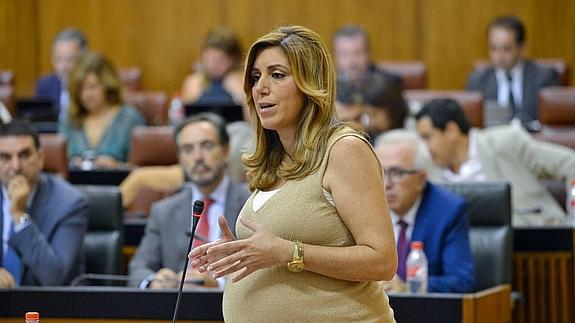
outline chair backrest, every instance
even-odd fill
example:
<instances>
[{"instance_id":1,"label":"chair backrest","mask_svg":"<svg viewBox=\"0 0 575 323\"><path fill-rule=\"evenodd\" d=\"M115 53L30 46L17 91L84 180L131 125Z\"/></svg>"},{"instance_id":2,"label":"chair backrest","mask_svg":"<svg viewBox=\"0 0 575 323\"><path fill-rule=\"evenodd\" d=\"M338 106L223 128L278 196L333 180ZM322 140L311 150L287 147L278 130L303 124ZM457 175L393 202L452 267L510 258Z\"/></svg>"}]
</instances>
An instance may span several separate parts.
<instances>
[{"instance_id":1,"label":"chair backrest","mask_svg":"<svg viewBox=\"0 0 575 323\"><path fill-rule=\"evenodd\" d=\"M467 183L442 183L441 186L464 197L467 202L469 214L470 226L469 236L475 267L476 290L481 290L498 285L511 283L511 272L513 241L513 232L511 226L511 189L509 183L499 182L472 182Z\"/></svg>"},{"instance_id":2,"label":"chair backrest","mask_svg":"<svg viewBox=\"0 0 575 323\"><path fill-rule=\"evenodd\" d=\"M45 155L44 162L43 171L56 174L66 179L68 178L67 144L66 137L60 134L48 133L40 133L40 142Z\"/></svg>"},{"instance_id":3,"label":"chair backrest","mask_svg":"<svg viewBox=\"0 0 575 323\"><path fill-rule=\"evenodd\" d=\"M123 97L126 103L138 109L145 119L147 124L151 126L159 126L168 124L168 108L167 110L168 97L166 93L162 91L123 91Z\"/></svg>"},{"instance_id":4,"label":"chair backrest","mask_svg":"<svg viewBox=\"0 0 575 323\"><path fill-rule=\"evenodd\" d=\"M539 65L555 69L558 74L561 86L568 86L569 80L569 67L565 59L559 58L536 58L532 60ZM474 61L474 69L479 70L484 69L490 66L489 60L482 59Z\"/></svg>"},{"instance_id":5,"label":"chair backrest","mask_svg":"<svg viewBox=\"0 0 575 323\"><path fill-rule=\"evenodd\" d=\"M575 128L575 87L548 87L540 90L539 95L540 102L539 105L539 119L542 124L551 125L568 125Z\"/></svg>"},{"instance_id":6,"label":"chair backrest","mask_svg":"<svg viewBox=\"0 0 575 323\"><path fill-rule=\"evenodd\" d=\"M122 247L124 243L124 236L122 222L122 215L121 194L118 187L114 186L105 186L77 185L76 187L86 195L89 205L89 220L88 229L84 241L84 252L86 264L86 273L109 274L122 274Z\"/></svg>"},{"instance_id":7,"label":"chair backrest","mask_svg":"<svg viewBox=\"0 0 575 323\"><path fill-rule=\"evenodd\" d=\"M375 64L383 70L388 71L401 77L402 81L403 89L427 89L427 69L426 64L422 61L379 61Z\"/></svg>"},{"instance_id":8,"label":"chair backrest","mask_svg":"<svg viewBox=\"0 0 575 323\"><path fill-rule=\"evenodd\" d=\"M118 76L120 80L123 89L130 91L141 91L141 70L138 66L129 67L123 68L118 69Z\"/></svg>"},{"instance_id":9,"label":"chair backrest","mask_svg":"<svg viewBox=\"0 0 575 323\"><path fill-rule=\"evenodd\" d=\"M141 166L172 165L178 162L175 142L173 138L173 128L169 126L156 126L152 127L135 127L132 132L130 152L128 158L129 163L136 166Z\"/></svg>"},{"instance_id":10,"label":"chair backrest","mask_svg":"<svg viewBox=\"0 0 575 323\"><path fill-rule=\"evenodd\" d=\"M481 93L476 91L448 90L404 90L404 96L410 105L411 107L415 101L422 106L429 101L439 98L450 98L458 102L461 106L465 114L472 126L480 128L484 126L483 97Z\"/></svg>"}]
</instances>

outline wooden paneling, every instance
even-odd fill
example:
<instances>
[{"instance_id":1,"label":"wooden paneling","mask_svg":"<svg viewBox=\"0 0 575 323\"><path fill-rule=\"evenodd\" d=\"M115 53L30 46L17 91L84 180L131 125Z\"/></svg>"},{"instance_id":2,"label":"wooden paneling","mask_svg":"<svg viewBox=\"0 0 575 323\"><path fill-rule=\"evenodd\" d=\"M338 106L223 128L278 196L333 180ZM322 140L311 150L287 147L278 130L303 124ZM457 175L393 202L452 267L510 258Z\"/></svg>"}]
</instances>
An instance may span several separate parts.
<instances>
[{"instance_id":1,"label":"wooden paneling","mask_svg":"<svg viewBox=\"0 0 575 323\"><path fill-rule=\"evenodd\" d=\"M330 44L332 32L343 24L354 23L365 27L371 35L373 59L378 60L422 60L428 65L428 86L433 89L463 89L474 60L487 57L485 34L486 25L496 15L511 13L518 15L525 21L528 31L528 55L532 57L565 57L571 67L575 69L575 34L571 25L575 18L575 1L569 0L530 1L520 0L497 1L447 0L426 1L422 0L295 0L291 1L275 0L121 0L2 0L0 5L0 68L15 69L19 94L31 94L35 77L51 71L50 60L51 42L56 33L63 28L73 26L83 29L89 37L92 49L106 53L119 67L138 66L142 69L142 86L147 90L178 91L191 63L198 60L202 38L207 31L220 24L228 25L235 29L239 35L245 51L258 36L281 24L303 24L315 30ZM575 73L571 73L571 84L575 84Z\"/></svg>"},{"instance_id":2,"label":"wooden paneling","mask_svg":"<svg viewBox=\"0 0 575 323\"><path fill-rule=\"evenodd\" d=\"M0 2L0 70L8 69L13 71L16 76L16 93L29 93L33 91L34 81L37 75L38 71L37 65L38 61L38 44L36 14L36 0L4 0Z\"/></svg>"},{"instance_id":3,"label":"wooden paneling","mask_svg":"<svg viewBox=\"0 0 575 323\"><path fill-rule=\"evenodd\" d=\"M142 69L142 81L144 90L156 90L177 91L184 77L189 73L192 62L198 58L202 39L207 31L223 22L221 17L222 11L221 2L217 1L155 0L125 0L121 1L103 0L69 1L65 0L40 1L39 19L41 25L47 27L42 29L42 73L50 72L50 53L51 41L58 31L65 27L72 26L79 28L87 34L92 49L107 54L115 63L117 67L138 66ZM63 16L67 19L59 18Z\"/></svg>"},{"instance_id":4,"label":"wooden paneling","mask_svg":"<svg viewBox=\"0 0 575 323\"><path fill-rule=\"evenodd\" d=\"M573 322L575 315L573 306L575 302L574 289L575 284L574 279L573 257L571 252L550 252L546 253L514 253L514 268L514 289L521 293L523 301L519 304L514 318L515 322L534 323L538 322L561 323Z\"/></svg>"}]
</instances>

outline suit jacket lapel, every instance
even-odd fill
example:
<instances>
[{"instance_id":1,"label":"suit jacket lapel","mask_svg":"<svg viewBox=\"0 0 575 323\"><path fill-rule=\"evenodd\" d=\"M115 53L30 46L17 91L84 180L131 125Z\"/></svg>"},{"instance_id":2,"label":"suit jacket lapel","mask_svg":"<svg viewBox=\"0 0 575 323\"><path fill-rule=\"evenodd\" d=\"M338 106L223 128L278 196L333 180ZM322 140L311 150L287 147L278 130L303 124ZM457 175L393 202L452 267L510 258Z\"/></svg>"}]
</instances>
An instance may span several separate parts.
<instances>
[{"instance_id":1,"label":"suit jacket lapel","mask_svg":"<svg viewBox=\"0 0 575 323\"><path fill-rule=\"evenodd\" d=\"M469 131L473 132L473 137L475 138L477 151L484 173L487 178L501 178L500 168L498 163L498 159L493 152L494 152L495 148L495 144L487 135L484 131L476 129L472 129Z\"/></svg>"},{"instance_id":2,"label":"suit jacket lapel","mask_svg":"<svg viewBox=\"0 0 575 323\"><path fill-rule=\"evenodd\" d=\"M486 82L485 95L485 99L488 100L497 100L498 96L498 92L497 81L495 71L495 69L491 67L488 76L488 81Z\"/></svg>"},{"instance_id":3,"label":"suit jacket lapel","mask_svg":"<svg viewBox=\"0 0 575 323\"><path fill-rule=\"evenodd\" d=\"M534 97L536 98L538 94L536 82L535 77L535 66L530 61L525 61L524 64L523 82L522 101L522 105L521 107L525 113L526 113L532 118L536 118L538 114L538 111L531 111L533 106L537 106L532 103Z\"/></svg>"},{"instance_id":4,"label":"suit jacket lapel","mask_svg":"<svg viewBox=\"0 0 575 323\"><path fill-rule=\"evenodd\" d=\"M32 219L37 223L39 228L49 228L43 222L49 219L49 216L45 216L51 212L45 207L48 204L43 201L46 199L47 185L47 179L44 174L39 174L38 181L35 193L31 204L28 211Z\"/></svg>"},{"instance_id":5,"label":"suit jacket lapel","mask_svg":"<svg viewBox=\"0 0 575 323\"><path fill-rule=\"evenodd\" d=\"M429 218L425 216L430 213L428 210L430 206L428 202L428 192L431 188L428 182L425 187L422 195L422 199L418 209L416 213L413 230L412 232L410 241L424 241L424 234L425 230L428 226L427 222Z\"/></svg>"},{"instance_id":6,"label":"suit jacket lapel","mask_svg":"<svg viewBox=\"0 0 575 323\"><path fill-rule=\"evenodd\" d=\"M3 215L4 217L3 210L3 195L1 191L0 193L0 239L2 239L1 242L3 245L3 232L4 234L3 227L4 220ZM4 266L3 265L3 261L4 257L3 252L3 246L4 245L0 246L0 267Z\"/></svg>"},{"instance_id":7,"label":"suit jacket lapel","mask_svg":"<svg viewBox=\"0 0 575 323\"><path fill-rule=\"evenodd\" d=\"M187 250L187 249L191 232L192 206L192 190L189 188L184 188L184 197L180 207L177 208L175 219L174 228L174 232L182 232L180 228L185 228L186 234L182 235L178 234L177 236L179 248L182 248L184 254Z\"/></svg>"},{"instance_id":8,"label":"suit jacket lapel","mask_svg":"<svg viewBox=\"0 0 575 323\"><path fill-rule=\"evenodd\" d=\"M226 203L224 212L224 216L228 222L233 233L235 234L235 227L234 223L240 210L239 208L243 205L243 202L239 200L241 195L237 191L237 184L230 182L228 190L226 199Z\"/></svg>"}]
</instances>

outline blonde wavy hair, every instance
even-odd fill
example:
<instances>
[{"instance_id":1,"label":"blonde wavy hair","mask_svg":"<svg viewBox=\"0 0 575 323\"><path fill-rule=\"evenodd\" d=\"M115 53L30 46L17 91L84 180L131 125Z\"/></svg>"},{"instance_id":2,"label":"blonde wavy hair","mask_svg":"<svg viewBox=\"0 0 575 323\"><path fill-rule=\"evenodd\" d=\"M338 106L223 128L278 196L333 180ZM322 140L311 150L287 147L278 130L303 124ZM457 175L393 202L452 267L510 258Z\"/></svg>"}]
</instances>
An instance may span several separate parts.
<instances>
[{"instance_id":1,"label":"blonde wavy hair","mask_svg":"<svg viewBox=\"0 0 575 323\"><path fill-rule=\"evenodd\" d=\"M82 104L81 95L83 84L87 75L94 72L100 83L104 85L105 89L106 103L111 106L114 105L120 105L123 103L121 95L121 84L115 68L111 61L102 54L93 52L84 52L78 59L73 69L70 74L69 81L69 87L70 99L68 117L71 124L76 127L81 127L88 112Z\"/></svg>"},{"instance_id":2,"label":"blonde wavy hair","mask_svg":"<svg viewBox=\"0 0 575 323\"><path fill-rule=\"evenodd\" d=\"M252 152L244 154L243 161L246 166L250 189L266 190L276 186L281 179L288 180L296 180L301 179L317 171L326 152L328 140L335 130L344 125L337 120L334 102L335 98L335 84L336 76L334 66L330 55L320 36L310 29L299 26L286 26L280 27L261 37L251 46L246 59L244 75L244 90L254 132L255 145ZM258 55L265 49L275 47L280 49L288 59L296 86L304 95L304 106L302 110L296 127L294 149L291 156L292 163L288 165L282 162L285 152L278 135L276 131L263 128L262 124L257 116L257 109L252 93L254 82L251 76L251 71Z\"/></svg>"}]
</instances>

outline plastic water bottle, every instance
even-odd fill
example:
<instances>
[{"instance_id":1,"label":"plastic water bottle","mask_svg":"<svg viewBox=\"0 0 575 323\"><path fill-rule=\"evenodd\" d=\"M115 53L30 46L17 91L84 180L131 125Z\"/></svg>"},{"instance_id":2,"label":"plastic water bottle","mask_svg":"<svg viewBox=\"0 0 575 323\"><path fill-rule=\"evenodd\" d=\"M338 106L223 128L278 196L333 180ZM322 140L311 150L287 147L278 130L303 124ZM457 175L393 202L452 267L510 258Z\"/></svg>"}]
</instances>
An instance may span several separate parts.
<instances>
[{"instance_id":1,"label":"plastic water bottle","mask_svg":"<svg viewBox=\"0 0 575 323\"><path fill-rule=\"evenodd\" d=\"M575 220L575 179L571 179L566 198L567 206L567 214L571 222Z\"/></svg>"},{"instance_id":2,"label":"plastic water bottle","mask_svg":"<svg viewBox=\"0 0 575 323\"><path fill-rule=\"evenodd\" d=\"M176 96L171 100L168 112L169 125L174 125L178 124L182 121L183 121L185 117L185 113L183 103L181 99L177 96Z\"/></svg>"},{"instance_id":3,"label":"plastic water bottle","mask_svg":"<svg viewBox=\"0 0 575 323\"><path fill-rule=\"evenodd\" d=\"M427 293L428 275L428 261L423 249L423 243L420 241L413 241L411 244L411 250L406 261L406 278L408 290L413 293Z\"/></svg>"},{"instance_id":4,"label":"plastic water bottle","mask_svg":"<svg viewBox=\"0 0 575 323\"><path fill-rule=\"evenodd\" d=\"M26 312L25 315L25 322L28 323L39 323L39 313L37 312Z\"/></svg>"}]
</instances>

